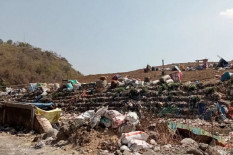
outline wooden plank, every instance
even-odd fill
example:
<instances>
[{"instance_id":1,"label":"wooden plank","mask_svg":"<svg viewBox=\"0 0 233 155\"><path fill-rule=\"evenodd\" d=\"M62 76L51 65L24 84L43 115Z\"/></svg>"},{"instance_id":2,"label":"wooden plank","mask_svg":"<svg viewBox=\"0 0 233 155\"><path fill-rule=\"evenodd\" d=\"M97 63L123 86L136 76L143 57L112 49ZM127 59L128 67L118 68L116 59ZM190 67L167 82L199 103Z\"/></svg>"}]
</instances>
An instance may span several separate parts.
<instances>
[{"instance_id":1,"label":"wooden plank","mask_svg":"<svg viewBox=\"0 0 233 155\"><path fill-rule=\"evenodd\" d=\"M34 127L34 123L35 113L35 108L33 107L31 107L31 129L35 128Z\"/></svg>"},{"instance_id":2,"label":"wooden plank","mask_svg":"<svg viewBox=\"0 0 233 155\"><path fill-rule=\"evenodd\" d=\"M3 124L5 124L6 120L6 110L3 106Z\"/></svg>"},{"instance_id":3,"label":"wooden plank","mask_svg":"<svg viewBox=\"0 0 233 155\"><path fill-rule=\"evenodd\" d=\"M26 105L26 104L15 103L8 103L4 105L7 107L11 107L16 108L27 109L31 110L31 106L32 107L34 106L30 104Z\"/></svg>"}]
</instances>

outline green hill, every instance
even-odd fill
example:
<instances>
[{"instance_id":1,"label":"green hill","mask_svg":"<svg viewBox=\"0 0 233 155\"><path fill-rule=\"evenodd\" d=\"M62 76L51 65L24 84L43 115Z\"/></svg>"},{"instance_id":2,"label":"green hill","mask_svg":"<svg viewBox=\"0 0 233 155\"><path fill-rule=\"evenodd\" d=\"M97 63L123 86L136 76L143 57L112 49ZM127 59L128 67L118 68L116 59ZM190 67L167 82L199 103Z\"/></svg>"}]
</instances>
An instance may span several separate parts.
<instances>
[{"instance_id":1,"label":"green hill","mask_svg":"<svg viewBox=\"0 0 233 155\"><path fill-rule=\"evenodd\" d=\"M73 79L83 76L80 72L72 68L71 64L63 57L57 55L56 53L47 51L43 51L39 48L36 48L27 43L20 42L14 43L8 40L6 43L0 41L0 81L6 84L16 85L19 84L26 84L32 82L61 82L62 79Z\"/></svg>"}]
</instances>

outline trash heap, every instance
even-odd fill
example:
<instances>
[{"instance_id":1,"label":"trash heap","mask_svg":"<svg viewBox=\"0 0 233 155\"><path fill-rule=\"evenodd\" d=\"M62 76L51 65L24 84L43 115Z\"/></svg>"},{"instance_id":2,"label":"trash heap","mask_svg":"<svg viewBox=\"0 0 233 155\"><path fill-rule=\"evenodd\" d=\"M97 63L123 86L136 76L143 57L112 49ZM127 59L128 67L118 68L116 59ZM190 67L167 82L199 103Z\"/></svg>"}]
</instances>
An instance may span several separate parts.
<instances>
[{"instance_id":1,"label":"trash heap","mask_svg":"<svg viewBox=\"0 0 233 155\"><path fill-rule=\"evenodd\" d=\"M124 77L116 75L111 78L111 82L108 83L108 77L100 77L98 81L94 83L82 84L75 80L71 80L65 81L64 85L57 89L51 90L49 86L41 85L31 86L31 90L28 93L24 92L19 101L34 104L37 108L37 119L44 133L35 139L35 148L42 148L46 145L61 147L71 144L78 148L81 154L135 154L177 154L181 153L186 154L227 154L232 147L233 115L233 82L232 73L228 72L224 73L219 82L207 82L203 83L199 81L181 83L182 76L182 72L176 69L170 75L166 75L157 80L151 81L149 77L143 80ZM42 108L49 106L50 109ZM49 105L52 101L53 105Z\"/></svg>"},{"instance_id":2,"label":"trash heap","mask_svg":"<svg viewBox=\"0 0 233 155\"><path fill-rule=\"evenodd\" d=\"M228 154L233 140L231 131L228 136L224 136L220 133L215 133L213 134L198 128L197 126L207 127L206 129L213 124L202 120L170 119L152 117L148 118L149 114L145 114L143 119L139 117L136 112L130 111L126 113L121 113L115 110L108 110L108 107L102 107L96 111L90 110L80 114L69 113L63 113L59 120L59 124L55 128L51 129L53 125L48 125L48 121L42 120L45 125L44 126L49 129L45 130L45 134L35 138L35 148L38 149L42 148L46 145L52 145L58 147L64 147L71 144L82 154L120 154L118 155L127 154L175 154L199 154L203 155L207 153L211 154L217 151L217 155ZM219 124L215 123L214 125L216 128ZM222 126L218 129L223 129Z\"/></svg>"}]
</instances>

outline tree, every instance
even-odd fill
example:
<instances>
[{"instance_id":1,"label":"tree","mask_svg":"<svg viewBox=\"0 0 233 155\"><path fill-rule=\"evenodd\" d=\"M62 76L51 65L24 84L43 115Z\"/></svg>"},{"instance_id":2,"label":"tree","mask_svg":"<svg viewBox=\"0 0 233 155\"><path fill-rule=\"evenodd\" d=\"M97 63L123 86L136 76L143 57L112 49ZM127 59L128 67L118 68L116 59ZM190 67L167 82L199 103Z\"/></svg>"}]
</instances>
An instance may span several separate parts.
<instances>
[{"instance_id":1,"label":"tree","mask_svg":"<svg viewBox=\"0 0 233 155\"><path fill-rule=\"evenodd\" d=\"M11 44L10 45L14 42L11 40L7 40L7 44Z\"/></svg>"},{"instance_id":2,"label":"tree","mask_svg":"<svg viewBox=\"0 0 233 155\"><path fill-rule=\"evenodd\" d=\"M68 75L71 69L68 65L67 65L63 67L64 72L67 74L67 81L69 77Z\"/></svg>"},{"instance_id":3,"label":"tree","mask_svg":"<svg viewBox=\"0 0 233 155\"><path fill-rule=\"evenodd\" d=\"M0 44L3 44L3 41L4 40L0 39Z\"/></svg>"}]
</instances>

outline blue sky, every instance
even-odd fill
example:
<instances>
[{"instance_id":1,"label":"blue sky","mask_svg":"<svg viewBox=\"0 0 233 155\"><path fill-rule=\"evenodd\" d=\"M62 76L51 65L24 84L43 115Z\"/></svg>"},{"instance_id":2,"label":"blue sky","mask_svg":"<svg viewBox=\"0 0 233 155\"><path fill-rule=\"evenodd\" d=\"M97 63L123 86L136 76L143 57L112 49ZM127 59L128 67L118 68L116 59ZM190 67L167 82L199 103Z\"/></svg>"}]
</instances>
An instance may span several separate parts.
<instances>
[{"instance_id":1,"label":"blue sky","mask_svg":"<svg viewBox=\"0 0 233 155\"><path fill-rule=\"evenodd\" d=\"M72 64L74 68L85 74L108 73L129 71L145 67L147 63L153 66L160 65L162 59L165 59L165 63L174 63L195 61L196 59L207 58L213 61L217 61L219 54L227 60L233 60L233 0L130 0L38 0L0 0L0 38L5 41L11 39L14 41L25 41L37 47L47 50L52 50L64 57Z\"/></svg>"}]
</instances>

